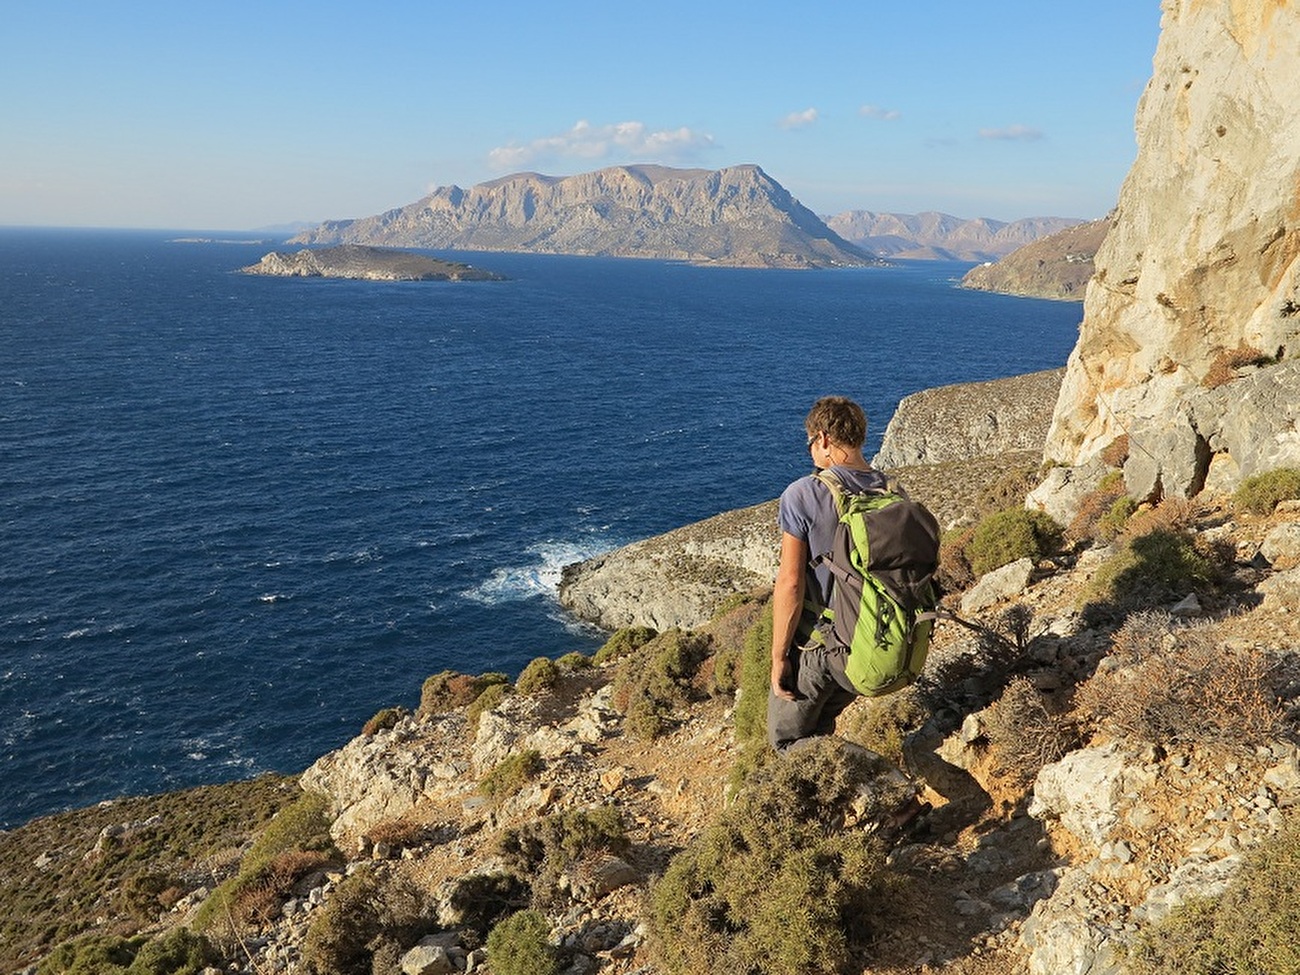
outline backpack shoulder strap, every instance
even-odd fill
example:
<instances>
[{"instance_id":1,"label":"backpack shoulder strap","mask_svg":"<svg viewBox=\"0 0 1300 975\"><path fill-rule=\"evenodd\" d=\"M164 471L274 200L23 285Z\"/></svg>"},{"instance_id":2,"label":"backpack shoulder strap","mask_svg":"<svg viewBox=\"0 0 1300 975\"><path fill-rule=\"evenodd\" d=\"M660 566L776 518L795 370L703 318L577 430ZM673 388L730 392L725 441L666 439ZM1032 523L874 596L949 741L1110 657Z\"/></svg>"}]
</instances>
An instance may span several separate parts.
<instances>
[{"instance_id":1,"label":"backpack shoulder strap","mask_svg":"<svg viewBox=\"0 0 1300 975\"><path fill-rule=\"evenodd\" d=\"M843 509L842 501L847 492L845 486L838 477L830 469L816 469L811 476L829 489L838 511Z\"/></svg>"}]
</instances>

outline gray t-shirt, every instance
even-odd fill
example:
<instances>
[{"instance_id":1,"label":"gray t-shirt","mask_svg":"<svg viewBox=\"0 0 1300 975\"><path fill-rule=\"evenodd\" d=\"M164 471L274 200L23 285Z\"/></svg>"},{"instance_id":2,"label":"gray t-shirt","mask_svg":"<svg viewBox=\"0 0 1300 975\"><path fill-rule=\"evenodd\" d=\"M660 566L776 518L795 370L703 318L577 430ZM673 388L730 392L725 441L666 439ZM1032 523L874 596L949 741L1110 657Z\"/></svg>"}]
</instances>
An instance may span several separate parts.
<instances>
[{"instance_id":1,"label":"gray t-shirt","mask_svg":"<svg viewBox=\"0 0 1300 975\"><path fill-rule=\"evenodd\" d=\"M811 559L830 551L834 534L839 518L831 491L814 476L808 475L790 484L779 498L778 525L782 531L808 543ZM874 469L861 470L834 465L831 470L850 493L884 489L888 481L884 474ZM829 601L831 579L829 569L822 565L814 573L823 606Z\"/></svg>"}]
</instances>

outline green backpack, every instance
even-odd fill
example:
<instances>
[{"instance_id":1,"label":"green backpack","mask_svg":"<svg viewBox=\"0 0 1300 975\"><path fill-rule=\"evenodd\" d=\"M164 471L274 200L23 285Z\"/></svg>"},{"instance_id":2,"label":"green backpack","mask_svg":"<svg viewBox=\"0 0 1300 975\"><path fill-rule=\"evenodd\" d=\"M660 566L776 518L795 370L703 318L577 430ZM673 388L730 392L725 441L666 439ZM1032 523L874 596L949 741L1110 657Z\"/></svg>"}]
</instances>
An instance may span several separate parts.
<instances>
[{"instance_id":1,"label":"green backpack","mask_svg":"<svg viewBox=\"0 0 1300 975\"><path fill-rule=\"evenodd\" d=\"M826 645L848 647L846 673L855 688L865 696L883 696L909 685L919 676L926 660L938 602L938 589L934 579L939 557L939 527L935 517L923 506L890 489L851 494L831 471L819 471L814 474L831 492L840 516L830 552L813 554L812 566L826 564L832 575L830 607L823 607L812 637Z\"/></svg>"}]
</instances>

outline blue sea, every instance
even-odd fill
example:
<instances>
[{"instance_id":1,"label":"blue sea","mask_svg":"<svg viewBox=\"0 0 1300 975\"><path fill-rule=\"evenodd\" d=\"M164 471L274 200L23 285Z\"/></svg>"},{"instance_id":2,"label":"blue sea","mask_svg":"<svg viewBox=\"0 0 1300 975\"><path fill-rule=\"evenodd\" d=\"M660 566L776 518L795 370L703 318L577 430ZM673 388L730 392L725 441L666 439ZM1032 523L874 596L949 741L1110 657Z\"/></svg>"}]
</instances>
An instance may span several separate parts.
<instances>
[{"instance_id":1,"label":"blue sea","mask_svg":"<svg viewBox=\"0 0 1300 975\"><path fill-rule=\"evenodd\" d=\"M871 269L807 272L699 268L666 262L493 254L441 254L507 275L497 283L385 283L263 278L233 273L274 247L273 242L177 242L185 233L0 229L0 825L113 797L301 769L350 738L382 706L417 704L422 679L443 669L517 671L533 657L596 649L602 635L565 616L553 597L562 565L731 508L768 500L808 467L802 418L814 398L833 391L858 397L872 419L871 452L901 396L931 386L1061 366L1076 338L1080 306L961 291L954 284L969 265L921 262Z\"/></svg>"}]
</instances>

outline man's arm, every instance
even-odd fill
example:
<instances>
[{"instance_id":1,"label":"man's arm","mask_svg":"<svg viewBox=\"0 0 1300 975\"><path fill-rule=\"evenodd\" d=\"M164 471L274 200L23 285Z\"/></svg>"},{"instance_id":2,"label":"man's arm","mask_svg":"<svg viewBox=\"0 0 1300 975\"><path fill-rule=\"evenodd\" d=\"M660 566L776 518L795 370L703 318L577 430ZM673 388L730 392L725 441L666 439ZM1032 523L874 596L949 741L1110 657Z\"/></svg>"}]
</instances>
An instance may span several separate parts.
<instances>
[{"instance_id":1,"label":"man's arm","mask_svg":"<svg viewBox=\"0 0 1300 975\"><path fill-rule=\"evenodd\" d=\"M783 531L779 566L773 592L773 632L771 656L771 687L774 694L786 700L796 700L790 678L793 668L789 659L789 650L795 636L803 605L805 581L805 568L809 560L809 548L807 542Z\"/></svg>"}]
</instances>

